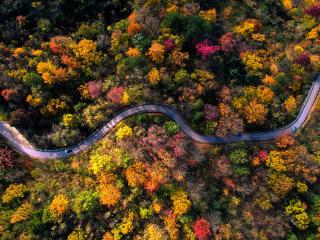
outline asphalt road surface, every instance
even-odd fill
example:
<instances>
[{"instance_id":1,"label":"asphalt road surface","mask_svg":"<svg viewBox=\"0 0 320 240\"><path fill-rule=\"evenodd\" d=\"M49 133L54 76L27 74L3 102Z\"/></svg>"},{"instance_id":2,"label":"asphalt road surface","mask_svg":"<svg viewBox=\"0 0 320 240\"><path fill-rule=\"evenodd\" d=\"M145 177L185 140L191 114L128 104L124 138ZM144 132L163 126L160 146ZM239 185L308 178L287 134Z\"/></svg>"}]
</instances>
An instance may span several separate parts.
<instances>
[{"instance_id":1,"label":"asphalt road surface","mask_svg":"<svg viewBox=\"0 0 320 240\"><path fill-rule=\"evenodd\" d=\"M45 160L50 159L66 158L79 153L89 148L104 136L121 121L131 116L143 113L160 113L166 115L177 123L185 134L193 140L200 143L211 144L222 144L240 141L248 142L265 141L272 140L284 134L292 134L301 128L310 114L319 94L320 86L320 74L318 79L314 81L310 89L297 118L290 124L282 128L264 131L243 133L235 135L230 135L224 138L213 136L202 135L194 131L182 117L179 113L168 106L155 104L135 106L128 108L114 116L103 126L92 134L82 142L77 145L62 149L48 150L42 150L33 148L26 140L24 142L22 135L18 136L17 130L12 131L11 126L4 122L0 122L0 133L12 147L22 154L26 155L32 158Z\"/></svg>"}]
</instances>

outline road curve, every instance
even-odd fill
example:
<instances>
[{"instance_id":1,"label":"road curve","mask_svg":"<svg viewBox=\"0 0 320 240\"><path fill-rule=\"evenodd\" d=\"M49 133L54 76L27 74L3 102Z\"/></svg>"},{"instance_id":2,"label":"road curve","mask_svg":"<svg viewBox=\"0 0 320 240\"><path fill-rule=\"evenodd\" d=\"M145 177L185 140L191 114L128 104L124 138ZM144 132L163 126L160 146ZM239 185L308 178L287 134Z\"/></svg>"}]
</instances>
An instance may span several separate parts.
<instances>
[{"instance_id":1,"label":"road curve","mask_svg":"<svg viewBox=\"0 0 320 240\"><path fill-rule=\"evenodd\" d=\"M182 117L179 113L168 106L154 104L134 106L126 109L116 115L102 127L89 136L89 137L77 145L66 148L51 150L41 150L33 148L31 145L26 143L26 141L21 141L22 136L19 138L13 133L18 131L12 131L11 126L4 122L0 122L0 135L2 135L12 147L22 154L33 158L42 160L64 158L77 154L87 149L104 136L121 121L131 116L143 113L158 113L166 115L177 123L185 134L193 140L200 143L213 144L221 144L242 141L248 142L263 141L267 141L272 140L284 134L292 134L302 127L311 112L314 105L319 94L320 86L320 74L318 79L314 81L303 104L298 116L292 123L282 128L258 132L251 132L234 135L230 135L224 138L213 136L202 135L194 131Z\"/></svg>"}]
</instances>

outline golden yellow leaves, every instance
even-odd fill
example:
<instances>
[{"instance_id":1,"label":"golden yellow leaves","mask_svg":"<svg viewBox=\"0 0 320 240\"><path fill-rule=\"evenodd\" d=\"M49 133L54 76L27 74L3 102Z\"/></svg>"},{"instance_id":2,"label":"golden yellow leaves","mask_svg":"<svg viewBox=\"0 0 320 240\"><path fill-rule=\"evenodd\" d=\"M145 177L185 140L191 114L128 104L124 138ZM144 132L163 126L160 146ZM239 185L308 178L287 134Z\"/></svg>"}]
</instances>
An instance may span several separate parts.
<instances>
[{"instance_id":1,"label":"golden yellow leaves","mask_svg":"<svg viewBox=\"0 0 320 240\"><path fill-rule=\"evenodd\" d=\"M56 219L60 219L67 210L68 209L69 201L67 197L63 194L57 194L52 201L49 207L50 213L52 217Z\"/></svg>"},{"instance_id":2,"label":"golden yellow leaves","mask_svg":"<svg viewBox=\"0 0 320 240\"><path fill-rule=\"evenodd\" d=\"M53 62L49 61L45 62L39 62L37 66L37 72L41 75L44 82L45 83L49 85L51 85L59 81L64 81L68 79L69 77L67 70L61 67L57 67Z\"/></svg>"},{"instance_id":3,"label":"golden yellow leaves","mask_svg":"<svg viewBox=\"0 0 320 240\"><path fill-rule=\"evenodd\" d=\"M148 55L150 56L152 60L159 64L163 62L165 50L164 46L157 42L153 42L150 48L149 49Z\"/></svg>"},{"instance_id":4,"label":"golden yellow leaves","mask_svg":"<svg viewBox=\"0 0 320 240\"><path fill-rule=\"evenodd\" d=\"M6 189L3 195L2 196L2 202L5 203L9 203L13 200L19 198L23 198L25 193L29 190L28 189L25 185L21 184L10 184Z\"/></svg>"},{"instance_id":5,"label":"golden yellow leaves","mask_svg":"<svg viewBox=\"0 0 320 240\"><path fill-rule=\"evenodd\" d=\"M156 84L160 81L161 77L160 79L160 74L157 68L152 68L148 75L149 82L154 85L155 84Z\"/></svg>"}]
</instances>

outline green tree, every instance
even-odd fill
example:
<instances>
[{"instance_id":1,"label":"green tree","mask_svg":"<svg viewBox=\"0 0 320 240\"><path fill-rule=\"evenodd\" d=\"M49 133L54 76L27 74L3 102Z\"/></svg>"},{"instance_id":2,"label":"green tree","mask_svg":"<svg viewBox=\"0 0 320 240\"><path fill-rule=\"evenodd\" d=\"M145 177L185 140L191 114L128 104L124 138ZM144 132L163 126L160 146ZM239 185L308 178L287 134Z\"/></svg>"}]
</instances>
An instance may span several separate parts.
<instances>
[{"instance_id":1,"label":"green tree","mask_svg":"<svg viewBox=\"0 0 320 240\"><path fill-rule=\"evenodd\" d=\"M166 121L164 125L164 127L166 130L166 131L169 135L173 135L179 132L180 130L180 126L173 121Z\"/></svg>"},{"instance_id":2,"label":"green tree","mask_svg":"<svg viewBox=\"0 0 320 240\"><path fill-rule=\"evenodd\" d=\"M83 219L87 216L92 216L95 214L95 210L98 208L99 204L99 196L98 192L91 190L87 190L81 192L75 197L72 208L73 210L77 215L79 219Z\"/></svg>"}]
</instances>

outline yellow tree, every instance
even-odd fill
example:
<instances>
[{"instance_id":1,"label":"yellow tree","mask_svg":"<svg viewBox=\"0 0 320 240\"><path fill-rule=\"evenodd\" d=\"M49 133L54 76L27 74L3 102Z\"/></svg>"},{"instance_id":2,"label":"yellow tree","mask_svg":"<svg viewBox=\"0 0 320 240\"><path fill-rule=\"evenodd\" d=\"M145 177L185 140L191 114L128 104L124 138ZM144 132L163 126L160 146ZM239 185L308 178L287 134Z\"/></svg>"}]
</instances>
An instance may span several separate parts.
<instances>
[{"instance_id":1,"label":"yellow tree","mask_svg":"<svg viewBox=\"0 0 320 240\"><path fill-rule=\"evenodd\" d=\"M170 214L163 216L162 219L165 225L165 228L169 235L170 239L171 240L178 240L179 238L179 223L178 225L176 216L173 215L175 214Z\"/></svg>"},{"instance_id":2,"label":"yellow tree","mask_svg":"<svg viewBox=\"0 0 320 240\"><path fill-rule=\"evenodd\" d=\"M150 72L148 74L148 79L151 84L157 84L160 80L160 74L157 68L152 68Z\"/></svg>"},{"instance_id":3,"label":"yellow tree","mask_svg":"<svg viewBox=\"0 0 320 240\"><path fill-rule=\"evenodd\" d=\"M182 215L186 213L187 213L191 206L192 205L190 200L189 200L187 195L185 191L180 190L176 192L171 196L171 198L173 205L173 212L178 215Z\"/></svg>"},{"instance_id":4,"label":"yellow tree","mask_svg":"<svg viewBox=\"0 0 320 240\"><path fill-rule=\"evenodd\" d=\"M253 99L245 108L245 116L247 120L248 123L262 124L265 121L268 111L265 107L265 106L259 103L258 103L256 99Z\"/></svg>"},{"instance_id":5,"label":"yellow tree","mask_svg":"<svg viewBox=\"0 0 320 240\"><path fill-rule=\"evenodd\" d=\"M68 197L63 194L56 194L49 207L50 212L51 216L55 219L60 219L67 210L68 210L69 202Z\"/></svg>"},{"instance_id":6,"label":"yellow tree","mask_svg":"<svg viewBox=\"0 0 320 240\"><path fill-rule=\"evenodd\" d=\"M57 68L58 67L51 62L52 61L49 61L45 62L39 62L37 66L37 72L41 75L44 82L45 83L49 85L51 85L56 82L56 80L54 76Z\"/></svg>"},{"instance_id":7,"label":"yellow tree","mask_svg":"<svg viewBox=\"0 0 320 240\"><path fill-rule=\"evenodd\" d=\"M85 233L82 229L79 228L75 230L68 236L67 240L86 240L87 238L86 234Z\"/></svg>"},{"instance_id":8,"label":"yellow tree","mask_svg":"<svg viewBox=\"0 0 320 240\"><path fill-rule=\"evenodd\" d=\"M148 55L150 56L152 60L159 64L163 62L165 50L164 46L157 42L153 42L150 48L149 49Z\"/></svg>"},{"instance_id":9,"label":"yellow tree","mask_svg":"<svg viewBox=\"0 0 320 240\"><path fill-rule=\"evenodd\" d=\"M257 89L257 96L259 100L263 103L268 103L272 102L273 98L274 98L274 94L272 90L268 87L264 86L259 86Z\"/></svg>"},{"instance_id":10,"label":"yellow tree","mask_svg":"<svg viewBox=\"0 0 320 240\"><path fill-rule=\"evenodd\" d=\"M121 192L113 183L110 183L106 184L100 184L99 188L100 190L100 191L99 195L101 204L109 207L113 207L114 206L120 201L121 197Z\"/></svg>"},{"instance_id":11,"label":"yellow tree","mask_svg":"<svg viewBox=\"0 0 320 240\"><path fill-rule=\"evenodd\" d=\"M282 153L277 151L271 151L268 156L266 160L266 165L270 168L278 172L282 172L287 170L285 158L284 160Z\"/></svg>"},{"instance_id":12,"label":"yellow tree","mask_svg":"<svg viewBox=\"0 0 320 240\"><path fill-rule=\"evenodd\" d=\"M71 47L77 59L78 59L83 63L86 65L98 64L100 62L101 58L101 53L97 51L97 47L95 42L92 40L83 39L77 44L72 44Z\"/></svg>"},{"instance_id":13,"label":"yellow tree","mask_svg":"<svg viewBox=\"0 0 320 240\"><path fill-rule=\"evenodd\" d=\"M281 136L276 139L276 146L280 148L285 148L289 146L292 146L296 144L296 142L293 136L291 135L286 134Z\"/></svg>"},{"instance_id":14,"label":"yellow tree","mask_svg":"<svg viewBox=\"0 0 320 240\"><path fill-rule=\"evenodd\" d=\"M263 80L263 83L267 85L271 85L271 86L275 84L276 82L276 81L272 76L266 75Z\"/></svg>"},{"instance_id":15,"label":"yellow tree","mask_svg":"<svg viewBox=\"0 0 320 240\"><path fill-rule=\"evenodd\" d=\"M122 140L123 138L132 136L133 133L132 128L131 128L125 124L117 130L116 135L117 140Z\"/></svg>"},{"instance_id":16,"label":"yellow tree","mask_svg":"<svg viewBox=\"0 0 320 240\"><path fill-rule=\"evenodd\" d=\"M287 112L291 113L295 111L297 107L297 103L295 97L293 96L289 96L285 101L283 105L284 107L287 111Z\"/></svg>"},{"instance_id":17,"label":"yellow tree","mask_svg":"<svg viewBox=\"0 0 320 240\"><path fill-rule=\"evenodd\" d=\"M10 222L11 224L15 224L15 223L23 221L29 218L32 213L33 209L32 210L32 205L29 203L23 203L11 216Z\"/></svg>"},{"instance_id":18,"label":"yellow tree","mask_svg":"<svg viewBox=\"0 0 320 240\"><path fill-rule=\"evenodd\" d=\"M142 239L145 240L168 240L168 237L163 229L161 229L158 225L154 224L148 224L145 229L144 232Z\"/></svg>"},{"instance_id":19,"label":"yellow tree","mask_svg":"<svg viewBox=\"0 0 320 240\"><path fill-rule=\"evenodd\" d=\"M139 162L136 163L128 167L125 171L125 175L129 186L133 188L135 187L142 186L146 183L147 179L147 175L146 171L145 166L143 163Z\"/></svg>"},{"instance_id":20,"label":"yellow tree","mask_svg":"<svg viewBox=\"0 0 320 240\"><path fill-rule=\"evenodd\" d=\"M206 11L200 11L199 15L204 19L210 22L214 22L216 20L217 12L216 14L216 9L210 9Z\"/></svg>"},{"instance_id":21,"label":"yellow tree","mask_svg":"<svg viewBox=\"0 0 320 240\"><path fill-rule=\"evenodd\" d=\"M129 212L123 219L121 225L119 227L121 233L125 235L130 234L128 233L132 232L134 225L134 214L133 212Z\"/></svg>"},{"instance_id":22,"label":"yellow tree","mask_svg":"<svg viewBox=\"0 0 320 240\"><path fill-rule=\"evenodd\" d=\"M25 185L21 184L12 184L8 186L2 196L2 199L3 203L9 203L13 200L19 198L23 198L25 194L28 190L28 189Z\"/></svg>"},{"instance_id":23,"label":"yellow tree","mask_svg":"<svg viewBox=\"0 0 320 240\"><path fill-rule=\"evenodd\" d=\"M133 57L137 57L141 55L139 54L141 54L139 49L137 48L132 48L130 47L126 53L127 56L133 58Z\"/></svg>"},{"instance_id":24,"label":"yellow tree","mask_svg":"<svg viewBox=\"0 0 320 240\"><path fill-rule=\"evenodd\" d=\"M295 226L301 230L303 230L307 229L311 221L307 213L306 214L307 205L299 200L291 200L289 205L285 208L285 212L287 216L288 215L292 217L292 220Z\"/></svg>"},{"instance_id":25,"label":"yellow tree","mask_svg":"<svg viewBox=\"0 0 320 240\"><path fill-rule=\"evenodd\" d=\"M269 175L268 184L275 194L282 197L292 190L293 184L294 183L293 179L283 174L277 173L273 172L275 173L269 173Z\"/></svg>"}]
</instances>

